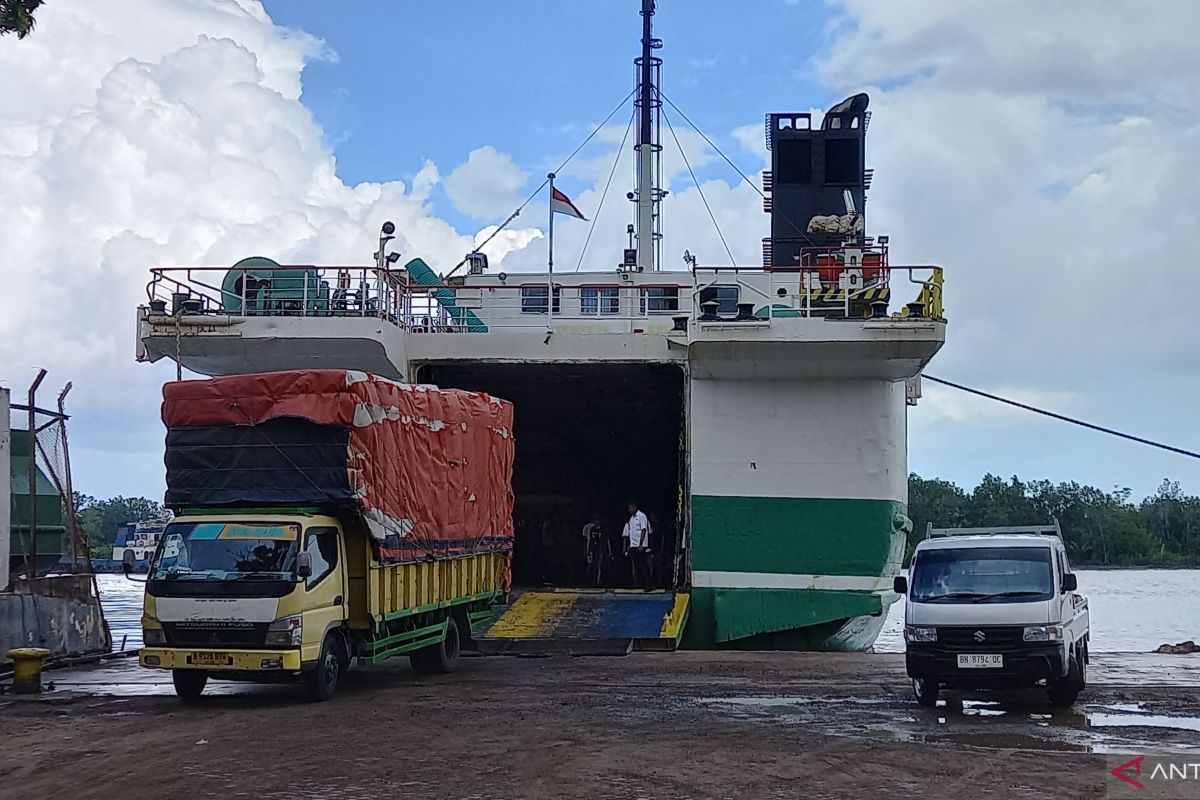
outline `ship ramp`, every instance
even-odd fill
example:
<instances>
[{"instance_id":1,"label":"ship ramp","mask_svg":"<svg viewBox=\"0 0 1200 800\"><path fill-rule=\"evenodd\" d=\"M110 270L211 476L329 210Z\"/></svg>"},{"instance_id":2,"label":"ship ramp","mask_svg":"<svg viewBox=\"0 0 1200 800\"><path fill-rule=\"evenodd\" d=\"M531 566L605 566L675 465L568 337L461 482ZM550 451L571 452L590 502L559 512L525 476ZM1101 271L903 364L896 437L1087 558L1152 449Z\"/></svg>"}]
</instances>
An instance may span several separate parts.
<instances>
[{"instance_id":1,"label":"ship ramp","mask_svg":"<svg viewBox=\"0 0 1200 800\"><path fill-rule=\"evenodd\" d=\"M636 650L672 651L677 648L687 618L689 595L684 592L661 591L556 589L524 592L484 631L475 633L474 638L482 652L492 654L532 655L553 654L589 655L624 655Z\"/></svg>"}]
</instances>

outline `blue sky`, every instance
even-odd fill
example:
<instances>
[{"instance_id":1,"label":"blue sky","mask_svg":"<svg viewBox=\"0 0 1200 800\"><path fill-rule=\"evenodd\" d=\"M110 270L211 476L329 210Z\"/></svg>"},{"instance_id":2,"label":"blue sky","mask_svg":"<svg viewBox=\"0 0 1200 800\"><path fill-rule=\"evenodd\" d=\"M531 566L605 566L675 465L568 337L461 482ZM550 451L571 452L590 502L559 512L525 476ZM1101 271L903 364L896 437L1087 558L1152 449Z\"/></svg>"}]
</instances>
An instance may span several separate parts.
<instances>
[{"instance_id":1,"label":"blue sky","mask_svg":"<svg viewBox=\"0 0 1200 800\"><path fill-rule=\"evenodd\" d=\"M426 158L440 165L460 164L473 149L489 143L538 179L567 155L634 85L632 59L639 53L641 19L637 0L564 2L537 1L433 3L356 2L339 5L336 16L322 0L267 0L265 6L277 23L319 35L333 56L310 62L304 71L302 103L313 112L337 156L339 176L348 183L411 178ZM817 80L811 60L820 48L831 11L823 3L791 4L781 0L740 3L712 0L660 0L654 33L664 41L666 95L750 173L759 166L728 134L735 128L760 122L766 112L824 107L839 97ZM438 214L457 222L462 218L450 202L437 202ZM731 177L729 168L714 166L699 174Z\"/></svg>"}]
</instances>

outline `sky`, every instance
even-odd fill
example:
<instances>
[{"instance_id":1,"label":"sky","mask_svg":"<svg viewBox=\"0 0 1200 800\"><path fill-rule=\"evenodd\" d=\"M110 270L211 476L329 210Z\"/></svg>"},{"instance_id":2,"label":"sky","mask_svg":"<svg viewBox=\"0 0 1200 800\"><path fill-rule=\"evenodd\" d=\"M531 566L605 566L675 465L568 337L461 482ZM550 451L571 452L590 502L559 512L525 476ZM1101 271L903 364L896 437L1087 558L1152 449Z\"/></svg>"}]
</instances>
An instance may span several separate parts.
<instances>
[{"instance_id":1,"label":"sky","mask_svg":"<svg viewBox=\"0 0 1200 800\"><path fill-rule=\"evenodd\" d=\"M75 487L94 496L162 495L161 383L174 375L171 365L134 363L135 312L154 264L227 264L252 253L307 263L366 263L382 220L396 221L399 249L447 269L523 201L630 92L640 27L636 0L401 2L330 3L313 0L121 0L121 13L93 0L48 0L30 38L0 38L0 85L8 87L0 101L0 265L7 283L0 323L0 383L22 396L38 367L47 367L46 397L71 380L71 446ZM660 0L655 33L664 40L664 93L751 178L767 165L761 122L767 112L819 110L859 90L872 96L867 165L876 169L866 215L870 232L890 235L893 263L939 263L946 268L947 342L928 373L1185 448L1200 450L1195 412L1200 376L1194 303L1200 284L1187 242L1200 225L1200 49L1194 48L1200 5L1123 2L805 0ZM909 426L910 469L971 487L987 472L1153 492L1165 476L1200 494L1200 462L1044 419L927 383ZM598 225L582 264L615 264L631 214L632 154L621 155L611 193L599 204L631 111L626 104L561 173L558 183ZM675 117L676 133L737 260L751 263L769 226L759 198L701 138ZM667 133L664 255L669 268L686 248L711 264L729 261L673 140ZM545 200L539 198L488 248L494 264L515 272L544 264ZM578 264L587 225L556 225L556 263Z\"/></svg>"}]
</instances>

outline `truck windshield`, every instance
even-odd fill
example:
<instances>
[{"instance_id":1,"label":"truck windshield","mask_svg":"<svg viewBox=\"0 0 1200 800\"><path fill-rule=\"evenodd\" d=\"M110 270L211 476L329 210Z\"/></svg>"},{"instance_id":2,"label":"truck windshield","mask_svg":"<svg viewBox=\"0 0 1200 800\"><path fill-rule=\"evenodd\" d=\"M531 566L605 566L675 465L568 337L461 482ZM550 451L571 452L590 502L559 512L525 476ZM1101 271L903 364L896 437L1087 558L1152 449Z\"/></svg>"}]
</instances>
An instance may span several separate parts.
<instances>
[{"instance_id":1,"label":"truck windshield","mask_svg":"<svg viewBox=\"0 0 1200 800\"><path fill-rule=\"evenodd\" d=\"M969 548L940 548L921 551L916 557L913 566L910 599L916 602L943 603L1031 602L1049 600L1053 595L1051 553L1048 547L973 547Z\"/></svg>"},{"instance_id":2,"label":"truck windshield","mask_svg":"<svg viewBox=\"0 0 1200 800\"><path fill-rule=\"evenodd\" d=\"M149 579L155 581L192 580L215 581L251 580L294 580L296 555L300 525L285 523L190 522L169 524L163 534L151 565Z\"/></svg>"}]
</instances>

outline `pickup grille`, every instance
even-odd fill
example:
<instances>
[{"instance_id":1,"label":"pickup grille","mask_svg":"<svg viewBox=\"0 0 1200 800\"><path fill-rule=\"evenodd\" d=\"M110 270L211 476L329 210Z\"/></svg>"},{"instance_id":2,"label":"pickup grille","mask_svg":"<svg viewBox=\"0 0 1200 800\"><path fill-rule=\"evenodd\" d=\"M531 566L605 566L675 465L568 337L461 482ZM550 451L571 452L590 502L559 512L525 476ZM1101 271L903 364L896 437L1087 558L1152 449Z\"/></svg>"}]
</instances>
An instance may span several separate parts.
<instances>
[{"instance_id":1,"label":"pickup grille","mask_svg":"<svg viewBox=\"0 0 1200 800\"><path fill-rule=\"evenodd\" d=\"M210 647L225 646L246 648L263 646L269 623L248 623L217 621L197 621L184 623L163 623L164 632L168 646L193 647Z\"/></svg>"},{"instance_id":2,"label":"pickup grille","mask_svg":"<svg viewBox=\"0 0 1200 800\"><path fill-rule=\"evenodd\" d=\"M956 650L982 652L1002 651L1021 649L1025 644L1023 640L1024 628L1019 626L964 626L960 627L937 627L937 641L940 646L949 650ZM978 635L982 633L982 641Z\"/></svg>"}]
</instances>

